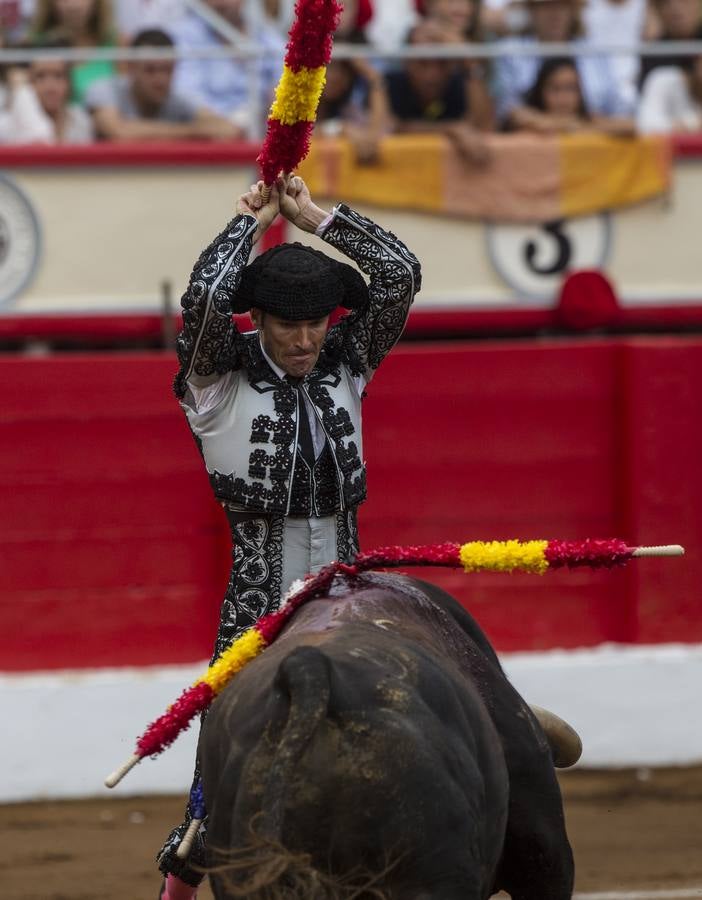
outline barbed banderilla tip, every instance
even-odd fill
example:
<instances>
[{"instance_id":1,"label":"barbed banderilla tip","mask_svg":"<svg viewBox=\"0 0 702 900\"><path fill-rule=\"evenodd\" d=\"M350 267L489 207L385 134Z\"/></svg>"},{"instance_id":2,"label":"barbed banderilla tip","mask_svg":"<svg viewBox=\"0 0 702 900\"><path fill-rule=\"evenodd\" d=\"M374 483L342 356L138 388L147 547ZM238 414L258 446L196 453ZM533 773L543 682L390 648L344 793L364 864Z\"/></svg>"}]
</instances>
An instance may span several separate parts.
<instances>
[{"instance_id":1,"label":"barbed banderilla tip","mask_svg":"<svg viewBox=\"0 0 702 900\"><path fill-rule=\"evenodd\" d=\"M671 545L649 546L643 546L635 548L632 555L634 557L663 557L682 556L686 553L683 546L676 544Z\"/></svg>"},{"instance_id":2,"label":"barbed banderilla tip","mask_svg":"<svg viewBox=\"0 0 702 900\"><path fill-rule=\"evenodd\" d=\"M112 788L116 786L131 769L135 767L142 757L134 753L128 760L114 771L105 779L104 783L107 788Z\"/></svg>"}]
</instances>

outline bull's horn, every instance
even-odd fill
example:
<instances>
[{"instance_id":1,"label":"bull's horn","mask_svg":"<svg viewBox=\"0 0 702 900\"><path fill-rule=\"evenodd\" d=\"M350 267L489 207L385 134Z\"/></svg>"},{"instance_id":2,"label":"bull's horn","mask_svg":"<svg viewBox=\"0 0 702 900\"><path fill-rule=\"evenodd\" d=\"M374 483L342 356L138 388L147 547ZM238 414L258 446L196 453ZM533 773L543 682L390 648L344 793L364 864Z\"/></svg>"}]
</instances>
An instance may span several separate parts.
<instances>
[{"instance_id":1,"label":"bull's horn","mask_svg":"<svg viewBox=\"0 0 702 900\"><path fill-rule=\"evenodd\" d=\"M552 712L534 705L530 705L531 710L545 733L552 752L554 765L559 768L566 768L574 765L579 759L582 753L582 742L578 734L568 723Z\"/></svg>"}]
</instances>

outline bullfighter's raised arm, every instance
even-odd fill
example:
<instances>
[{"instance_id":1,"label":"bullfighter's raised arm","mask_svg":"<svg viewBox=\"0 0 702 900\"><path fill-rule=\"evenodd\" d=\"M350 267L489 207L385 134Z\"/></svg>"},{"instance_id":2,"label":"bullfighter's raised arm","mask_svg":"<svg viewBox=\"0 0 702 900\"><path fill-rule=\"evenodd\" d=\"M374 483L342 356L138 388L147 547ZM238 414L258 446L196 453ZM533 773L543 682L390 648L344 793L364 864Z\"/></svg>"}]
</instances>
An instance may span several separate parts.
<instances>
[{"instance_id":1,"label":"bullfighter's raised arm","mask_svg":"<svg viewBox=\"0 0 702 900\"><path fill-rule=\"evenodd\" d=\"M421 287L421 269L418 260L396 236L344 204L339 204L334 210L330 220L322 226L319 233L322 239L354 261L363 272L370 277L369 302L364 308L356 310L338 325L344 332L344 340L350 343L352 349L363 365L365 375L368 380L399 339L405 326L414 297Z\"/></svg>"},{"instance_id":2,"label":"bullfighter's raised arm","mask_svg":"<svg viewBox=\"0 0 702 900\"><path fill-rule=\"evenodd\" d=\"M239 335L232 316L233 310L232 302L254 244L279 213L278 192L275 188L266 206L251 206L254 202L251 192L242 196L237 205L237 215L200 255L194 266L187 288L181 300L183 315L183 328L177 339L176 346L180 367L175 383L176 394L182 399L189 383L201 388L216 381L227 371L238 366L237 339Z\"/></svg>"}]
</instances>

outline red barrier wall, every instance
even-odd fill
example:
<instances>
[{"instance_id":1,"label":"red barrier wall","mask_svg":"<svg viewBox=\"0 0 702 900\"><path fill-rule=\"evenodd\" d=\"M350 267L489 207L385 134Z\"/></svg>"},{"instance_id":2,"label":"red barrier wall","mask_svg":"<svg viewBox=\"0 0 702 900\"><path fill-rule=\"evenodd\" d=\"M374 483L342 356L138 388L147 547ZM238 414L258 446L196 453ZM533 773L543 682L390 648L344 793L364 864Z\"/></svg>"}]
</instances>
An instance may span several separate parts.
<instances>
[{"instance_id":1,"label":"red barrier wall","mask_svg":"<svg viewBox=\"0 0 702 900\"><path fill-rule=\"evenodd\" d=\"M620 536L636 543L681 542L689 547L685 560L641 560L618 572L555 572L544 577L475 575L424 569L421 574L449 588L470 608L502 651L591 645L603 642L702 641L702 609L699 604L702 486L702 422L702 338L668 338L400 345L386 362L369 390L364 413L370 496L361 516L363 545L520 537L571 538ZM0 523L0 668L11 670L184 662L209 654L227 573L229 549L223 514L212 498L197 450L169 388L175 366L170 354L110 354L0 359L3 399L0 423L0 456L3 484Z\"/></svg>"}]
</instances>

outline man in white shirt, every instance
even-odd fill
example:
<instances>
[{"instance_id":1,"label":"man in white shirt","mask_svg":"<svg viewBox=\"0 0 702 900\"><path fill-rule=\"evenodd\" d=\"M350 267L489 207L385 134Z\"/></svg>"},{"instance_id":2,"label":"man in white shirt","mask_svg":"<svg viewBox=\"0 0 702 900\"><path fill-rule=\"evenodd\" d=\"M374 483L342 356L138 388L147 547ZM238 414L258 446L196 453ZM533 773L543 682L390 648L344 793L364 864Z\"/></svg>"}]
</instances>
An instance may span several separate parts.
<instances>
[{"instance_id":1,"label":"man in white shirt","mask_svg":"<svg viewBox=\"0 0 702 900\"><path fill-rule=\"evenodd\" d=\"M128 63L126 77L96 80L87 90L86 103L93 113L96 128L101 137L111 140L232 140L242 136L242 132L225 118L179 94L173 86L175 64L173 60L155 58L134 60ZM130 43L133 48L172 48L174 43L167 33L159 29L148 29L137 34Z\"/></svg>"}]
</instances>

